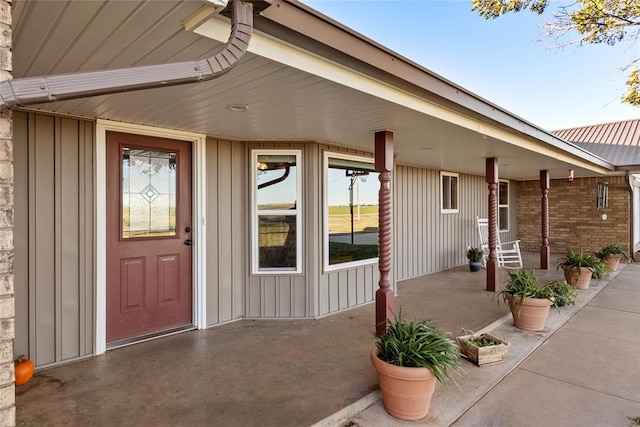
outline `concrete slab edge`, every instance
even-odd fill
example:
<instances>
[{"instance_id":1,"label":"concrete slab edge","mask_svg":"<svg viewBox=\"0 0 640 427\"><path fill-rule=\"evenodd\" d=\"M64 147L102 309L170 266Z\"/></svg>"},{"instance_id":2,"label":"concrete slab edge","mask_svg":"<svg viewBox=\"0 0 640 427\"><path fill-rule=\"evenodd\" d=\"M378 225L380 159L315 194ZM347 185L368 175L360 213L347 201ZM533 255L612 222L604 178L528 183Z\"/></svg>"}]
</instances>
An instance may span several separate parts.
<instances>
[{"instance_id":1,"label":"concrete slab edge","mask_svg":"<svg viewBox=\"0 0 640 427\"><path fill-rule=\"evenodd\" d=\"M617 271L612 273L607 279L600 281L595 287L597 291L587 295L585 299L579 306L574 308L569 315L565 317L539 341L534 345L532 345L519 361L510 369L503 374L500 378L489 387L476 399L468 405L466 409L462 411L453 419L449 420L451 425L464 415L474 405L493 389L505 378L512 372L518 368L533 352L541 346L561 328L565 324L573 318L584 307L617 277L624 268L622 268ZM501 318L481 330L480 333L489 332L511 319L511 314L509 313Z\"/></svg>"},{"instance_id":2,"label":"concrete slab edge","mask_svg":"<svg viewBox=\"0 0 640 427\"><path fill-rule=\"evenodd\" d=\"M536 345L531 347L524 357L503 375L493 384L484 391L481 395L450 421L452 423L461 417L476 403L494 388L501 381L512 372L531 354L573 317L621 273L624 268L620 268L617 272L612 273L607 279L602 281L594 287L597 291L587 296L584 301L559 323L541 340ZM337 427L349 422L349 420L381 400L381 394L378 389L359 400L313 425L310 427ZM505 323L512 319L511 313L507 313L501 318L488 325L477 332L480 333L490 332Z\"/></svg>"},{"instance_id":3,"label":"concrete slab edge","mask_svg":"<svg viewBox=\"0 0 640 427\"><path fill-rule=\"evenodd\" d=\"M374 404L381 400L381 392L378 390L372 392L350 405L311 426L312 427L334 427L339 426L347 422L354 417Z\"/></svg>"}]
</instances>

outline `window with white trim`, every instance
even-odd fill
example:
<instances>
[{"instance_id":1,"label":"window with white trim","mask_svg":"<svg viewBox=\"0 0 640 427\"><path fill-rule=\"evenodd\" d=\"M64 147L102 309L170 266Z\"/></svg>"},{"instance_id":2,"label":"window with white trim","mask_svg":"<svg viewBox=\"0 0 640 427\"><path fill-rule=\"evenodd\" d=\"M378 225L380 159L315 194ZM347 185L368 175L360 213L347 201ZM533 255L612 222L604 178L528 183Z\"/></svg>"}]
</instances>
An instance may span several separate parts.
<instances>
[{"instance_id":1,"label":"window with white trim","mask_svg":"<svg viewBox=\"0 0 640 427\"><path fill-rule=\"evenodd\" d=\"M378 261L378 234L379 204L378 200L379 184L379 173L375 171L372 159L325 152L325 192L324 196L325 218L325 231L324 248L325 270L329 270L370 263Z\"/></svg>"},{"instance_id":2,"label":"window with white trim","mask_svg":"<svg viewBox=\"0 0 640 427\"><path fill-rule=\"evenodd\" d=\"M498 195L497 199L498 203L498 227L500 232L504 232L509 231L509 181L505 180L499 180L498 187Z\"/></svg>"},{"instance_id":3,"label":"window with white trim","mask_svg":"<svg viewBox=\"0 0 640 427\"><path fill-rule=\"evenodd\" d=\"M301 272L301 247L301 185L300 150L272 150L252 150L252 231L252 260L254 273L276 274Z\"/></svg>"},{"instance_id":4,"label":"window with white trim","mask_svg":"<svg viewBox=\"0 0 640 427\"><path fill-rule=\"evenodd\" d=\"M440 193L441 209L441 213L459 213L458 204L458 181L459 175L456 173L441 171L440 174L440 185L441 189Z\"/></svg>"}]
</instances>

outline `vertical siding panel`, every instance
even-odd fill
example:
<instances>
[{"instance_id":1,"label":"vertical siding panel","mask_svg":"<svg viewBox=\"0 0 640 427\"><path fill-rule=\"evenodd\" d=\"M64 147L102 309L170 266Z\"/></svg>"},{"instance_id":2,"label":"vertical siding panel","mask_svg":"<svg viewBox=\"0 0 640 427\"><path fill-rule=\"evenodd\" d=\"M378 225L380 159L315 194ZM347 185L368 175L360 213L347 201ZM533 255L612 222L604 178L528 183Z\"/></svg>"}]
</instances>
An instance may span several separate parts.
<instances>
[{"instance_id":1,"label":"vertical siding panel","mask_svg":"<svg viewBox=\"0 0 640 427\"><path fill-rule=\"evenodd\" d=\"M329 312L333 312L338 311L340 307L339 298L340 288L339 272L330 272L329 275L328 287L329 295Z\"/></svg>"},{"instance_id":2,"label":"vertical siding panel","mask_svg":"<svg viewBox=\"0 0 640 427\"><path fill-rule=\"evenodd\" d=\"M59 271L60 306L56 309L60 311L60 349L61 355L58 360L64 360L79 356L80 321L79 262L79 198L79 147L78 122L74 120L60 119L60 138L58 162L60 168L56 175L60 191L58 211L60 215L58 245L59 258L57 264Z\"/></svg>"},{"instance_id":3,"label":"vertical siding panel","mask_svg":"<svg viewBox=\"0 0 640 427\"><path fill-rule=\"evenodd\" d=\"M304 203L303 207L304 217L303 227L304 233L303 237L306 241L303 247L303 257L306 261L305 280L305 294L304 304L300 304L301 300L297 297L295 309L296 313L304 312L306 316L315 316L321 314L320 299L324 291L323 287L326 282L322 280L322 275L324 259L323 246L324 246L323 233L324 214L323 209L323 156L318 144L306 144L303 153L304 162L303 167L306 172L303 176L306 190L303 196Z\"/></svg>"},{"instance_id":4,"label":"vertical siding panel","mask_svg":"<svg viewBox=\"0 0 640 427\"><path fill-rule=\"evenodd\" d=\"M81 241L83 245L80 250L83 257L82 262L83 268L80 275L83 282L80 288L84 291L81 295L82 301L82 317L81 326L85 328L82 334L84 338L83 349L83 355L94 353L94 332L95 328L94 317L94 291L96 287L94 271L94 260L96 256L94 233L95 214L94 209L94 185L95 181L94 172L94 152L95 142L94 138L95 132L94 124L90 122L82 122L82 148L81 152L82 166L81 199L80 207L83 214L83 219Z\"/></svg>"},{"instance_id":5,"label":"vertical siding panel","mask_svg":"<svg viewBox=\"0 0 640 427\"><path fill-rule=\"evenodd\" d=\"M361 268L357 270L356 284L357 288L356 289L356 300L355 304L358 305L362 304L367 301L366 296L366 289L367 285L366 278L366 273L370 266L366 266Z\"/></svg>"},{"instance_id":6,"label":"vertical siding panel","mask_svg":"<svg viewBox=\"0 0 640 427\"><path fill-rule=\"evenodd\" d=\"M233 238L232 229L233 219L230 211L228 207L232 206L232 187L230 183L232 179L231 148L231 143L224 141L218 141L218 211L219 215L218 222L218 233L219 277L218 300L219 321L224 322L232 319L232 298L233 276L232 272L233 260Z\"/></svg>"},{"instance_id":7,"label":"vertical siding panel","mask_svg":"<svg viewBox=\"0 0 640 427\"><path fill-rule=\"evenodd\" d=\"M372 265L365 269L364 274L364 297L365 301L370 301L374 299L375 291L378 287L378 282L374 280L373 269L377 270L377 265Z\"/></svg>"},{"instance_id":8,"label":"vertical siding panel","mask_svg":"<svg viewBox=\"0 0 640 427\"><path fill-rule=\"evenodd\" d=\"M278 317L288 318L292 316L292 308L293 292L294 288L293 283L294 279L293 275L288 277L282 277L279 284Z\"/></svg>"},{"instance_id":9,"label":"vertical siding panel","mask_svg":"<svg viewBox=\"0 0 640 427\"><path fill-rule=\"evenodd\" d=\"M206 187L207 219L206 237L207 245L207 275L206 284L207 288L206 297L207 324L212 325L220 322L219 315L219 284L220 280L219 235L219 216L218 212L220 205L218 201L219 174L218 141L211 139L207 139L206 159L207 165L207 189Z\"/></svg>"},{"instance_id":10,"label":"vertical siding panel","mask_svg":"<svg viewBox=\"0 0 640 427\"><path fill-rule=\"evenodd\" d=\"M56 329L55 320L56 316L55 303L55 246L54 199L55 189L53 184L54 180L54 121L52 117L44 116L35 116L35 133L34 138L30 140L30 152L34 153L33 162L30 166L30 217L33 221L30 227L33 231L30 235L30 248L34 249L30 271L30 293L33 297L33 302L30 306L30 312L34 313L35 321L33 330L35 358L36 365L42 365L55 362L56 358L55 335Z\"/></svg>"},{"instance_id":11,"label":"vertical siding panel","mask_svg":"<svg viewBox=\"0 0 640 427\"><path fill-rule=\"evenodd\" d=\"M27 114L22 112L13 112L14 195L14 281L15 303L15 327L14 354L24 354L33 358L29 353L29 294L28 290L29 282L29 197L28 193L29 183L28 118Z\"/></svg>"},{"instance_id":12,"label":"vertical siding panel","mask_svg":"<svg viewBox=\"0 0 640 427\"><path fill-rule=\"evenodd\" d=\"M292 314L294 317L304 317L308 315L306 307L307 297L306 285L307 281L302 277L297 276L294 278L293 295L292 301L294 310Z\"/></svg>"},{"instance_id":13,"label":"vertical siding panel","mask_svg":"<svg viewBox=\"0 0 640 427\"><path fill-rule=\"evenodd\" d=\"M250 276L248 282L247 286L248 302L248 307L247 309L249 317L261 317L262 307L261 303L262 299L262 286L259 277L255 276Z\"/></svg>"},{"instance_id":14,"label":"vertical siding panel","mask_svg":"<svg viewBox=\"0 0 640 427\"><path fill-rule=\"evenodd\" d=\"M361 271L362 267L355 269L351 269L347 270L347 292L346 307L354 307L357 303L357 292L358 282L357 280L358 276L357 272Z\"/></svg>"},{"instance_id":15,"label":"vertical siding panel","mask_svg":"<svg viewBox=\"0 0 640 427\"><path fill-rule=\"evenodd\" d=\"M349 270L347 270L338 272L338 309L343 309L348 307L348 301L349 275L348 277Z\"/></svg>"},{"instance_id":16,"label":"vertical siding panel","mask_svg":"<svg viewBox=\"0 0 640 427\"><path fill-rule=\"evenodd\" d=\"M230 314L230 319L237 319L243 315L244 299L244 293L243 284L249 267L244 256L247 252L247 248L246 243L248 240L245 234L247 227L247 215L239 215L233 213L242 212L250 212L251 210L246 208L244 202L247 198L247 190L250 184L247 182L245 170L246 158L246 151L243 145L238 143L233 143L231 155L232 173L231 183L232 193L232 204L227 207L228 212L232 222L231 226L233 238L230 243L232 252L231 275L231 296L230 307L232 310Z\"/></svg>"},{"instance_id":17,"label":"vertical siding panel","mask_svg":"<svg viewBox=\"0 0 640 427\"><path fill-rule=\"evenodd\" d=\"M262 278L263 286L263 317L271 318L276 317L277 295L277 285L276 283L277 277L270 276L266 276Z\"/></svg>"},{"instance_id":18,"label":"vertical siding panel","mask_svg":"<svg viewBox=\"0 0 640 427\"><path fill-rule=\"evenodd\" d=\"M318 290L319 288L318 297L318 305L319 315L329 313L331 308L330 290L330 284L331 274L323 274L318 281Z\"/></svg>"}]
</instances>

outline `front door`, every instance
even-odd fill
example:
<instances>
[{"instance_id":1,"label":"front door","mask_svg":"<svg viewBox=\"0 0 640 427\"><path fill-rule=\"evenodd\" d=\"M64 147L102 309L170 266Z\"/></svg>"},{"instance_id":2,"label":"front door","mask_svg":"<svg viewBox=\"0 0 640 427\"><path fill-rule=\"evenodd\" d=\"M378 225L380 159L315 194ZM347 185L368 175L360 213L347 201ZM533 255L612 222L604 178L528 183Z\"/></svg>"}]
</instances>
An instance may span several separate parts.
<instances>
[{"instance_id":1,"label":"front door","mask_svg":"<svg viewBox=\"0 0 640 427\"><path fill-rule=\"evenodd\" d=\"M192 325L192 281L191 142L113 132L107 132L106 156L107 160L107 299L107 343L127 339L141 338Z\"/></svg>"}]
</instances>

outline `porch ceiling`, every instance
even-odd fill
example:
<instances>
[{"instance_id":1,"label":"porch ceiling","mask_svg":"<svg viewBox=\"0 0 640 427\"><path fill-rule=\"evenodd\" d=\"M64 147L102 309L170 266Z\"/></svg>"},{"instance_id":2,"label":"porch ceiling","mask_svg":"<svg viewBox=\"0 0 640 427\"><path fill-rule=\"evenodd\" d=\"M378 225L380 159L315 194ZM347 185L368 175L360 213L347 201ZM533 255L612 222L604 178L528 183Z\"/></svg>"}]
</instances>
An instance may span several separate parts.
<instances>
[{"instance_id":1,"label":"porch ceiling","mask_svg":"<svg viewBox=\"0 0 640 427\"><path fill-rule=\"evenodd\" d=\"M366 93L254 53L247 53L238 66L225 75L209 82L46 104L34 107L39 110L89 118L98 118L194 132L237 140L274 140L319 141L373 151L373 132L387 128L394 131L396 162L403 164L480 175L485 175L485 157L499 157L500 177L512 179L537 179L540 170L549 169L552 178L565 177L567 169L574 169L576 177L597 175L597 169L572 165L558 148L545 146L539 151L494 135L507 132L525 143L540 144L535 138L465 115L464 109L452 112L470 122L478 121L477 128L445 120L374 94ZM191 60L209 56L221 43L185 30L182 24L204 5L202 1L173 1L151 2L113 0L99 2L81 1L14 0L14 78ZM228 105L248 104L248 112L230 112Z\"/></svg>"}]
</instances>

